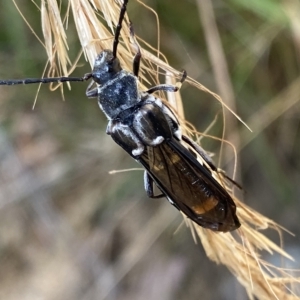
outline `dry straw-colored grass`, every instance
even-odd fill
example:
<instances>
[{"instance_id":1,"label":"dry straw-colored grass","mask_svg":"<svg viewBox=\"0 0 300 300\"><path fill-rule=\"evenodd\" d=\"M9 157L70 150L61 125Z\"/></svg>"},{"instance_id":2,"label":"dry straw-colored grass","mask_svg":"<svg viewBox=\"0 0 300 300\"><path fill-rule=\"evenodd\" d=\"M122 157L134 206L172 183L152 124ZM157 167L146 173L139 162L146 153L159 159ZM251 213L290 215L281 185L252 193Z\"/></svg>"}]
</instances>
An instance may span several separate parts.
<instances>
[{"instance_id":1,"label":"dry straw-colored grass","mask_svg":"<svg viewBox=\"0 0 300 300\"><path fill-rule=\"evenodd\" d=\"M250 208L238 199L232 195L237 206L237 214L242 224L241 228L232 233L216 233L202 228L185 218L187 224L190 228L195 240L199 238L209 258L219 264L225 265L245 288L250 299L296 299L300 298L293 294L292 286L300 280L290 275L289 270L273 266L261 258L261 252L265 251L271 254L277 253L284 257L292 260L291 256L264 235L261 230L271 228L281 233L282 228L271 220ZM101 50L112 47L113 33L118 20L121 1L81 0L69 0L66 15L61 15L60 8L56 0L42 0L40 9L42 18L42 25L44 36L44 46L49 58L49 74L67 76L74 70L74 65L68 57L68 47L65 29L71 14L75 23L83 54L92 66L96 56ZM149 76L146 79L145 74L149 75L154 83L158 83L158 73L165 74L167 82L174 82L175 78L180 78L181 72L171 67L159 50L145 44L138 38L142 48L141 87L149 82ZM121 42L118 48L118 56L124 69L131 70L135 47L129 37L128 18L127 16L121 34ZM168 94L171 105L176 108L181 120L185 120L179 94ZM207 89L203 85L188 77L188 83L210 94L222 103L224 110L230 111L229 107L223 102L220 97ZM224 186L226 181L221 172L218 179ZM191 126L187 126L186 130L195 134ZM143 49L145 45L149 50ZM146 5L139 1L140 5ZM230 187L226 187L230 193Z\"/></svg>"}]
</instances>

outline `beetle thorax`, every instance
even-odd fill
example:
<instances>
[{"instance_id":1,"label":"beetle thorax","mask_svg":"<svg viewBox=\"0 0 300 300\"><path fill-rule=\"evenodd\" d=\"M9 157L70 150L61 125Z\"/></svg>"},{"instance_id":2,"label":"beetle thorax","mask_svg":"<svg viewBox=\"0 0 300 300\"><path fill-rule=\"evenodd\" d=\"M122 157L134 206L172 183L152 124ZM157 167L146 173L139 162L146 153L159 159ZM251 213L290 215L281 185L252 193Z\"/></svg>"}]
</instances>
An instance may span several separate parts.
<instances>
[{"instance_id":1,"label":"beetle thorax","mask_svg":"<svg viewBox=\"0 0 300 300\"><path fill-rule=\"evenodd\" d=\"M104 84L98 86L98 102L100 107L109 119L113 119L117 117L120 113L135 106L140 102L140 98L138 90L137 79L134 75L122 69L114 78L108 81Z\"/></svg>"}]
</instances>

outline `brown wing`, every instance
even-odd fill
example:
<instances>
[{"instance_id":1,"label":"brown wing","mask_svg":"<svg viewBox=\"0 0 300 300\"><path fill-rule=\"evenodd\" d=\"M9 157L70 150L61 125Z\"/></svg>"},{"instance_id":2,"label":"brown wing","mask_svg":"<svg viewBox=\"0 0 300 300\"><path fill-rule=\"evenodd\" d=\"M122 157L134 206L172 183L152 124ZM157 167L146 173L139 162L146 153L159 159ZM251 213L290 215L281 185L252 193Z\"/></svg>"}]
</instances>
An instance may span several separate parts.
<instances>
[{"instance_id":1,"label":"brown wing","mask_svg":"<svg viewBox=\"0 0 300 300\"><path fill-rule=\"evenodd\" d=\"M232 199L225 189L214 179L208 169L201 164L185 147L176 140L172 139L161 144L155 147L147 147L147 151L144 152L138 160L145 168L151 177L172 204L199 225L217 231L231 231L238 228L240 224L236 214L236 207Z\"/></svg>"}]
</instances>

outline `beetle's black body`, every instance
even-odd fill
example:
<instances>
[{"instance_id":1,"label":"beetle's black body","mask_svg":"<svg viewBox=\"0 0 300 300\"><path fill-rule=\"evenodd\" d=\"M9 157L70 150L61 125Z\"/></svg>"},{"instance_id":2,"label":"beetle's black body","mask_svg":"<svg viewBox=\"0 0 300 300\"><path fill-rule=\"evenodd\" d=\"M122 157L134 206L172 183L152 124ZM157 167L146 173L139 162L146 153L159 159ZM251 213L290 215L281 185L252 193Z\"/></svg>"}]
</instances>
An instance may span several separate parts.
<instances>
[{"instance_id":1,"label":"beetle's black body","mask_svg":"<svg viewBox=\"0 0 300 300\"><path fill-rule=\"evenodd\" d=\"M177 208L197 224L215 231L231 231L238 228L240 224L236 214L236 207L232 199L224 187L217 182L211 174L217 170L202 149L186 137L182 136L178 120L172 111L157 98L151 94L157 90L172 91L177 91L177 87L170 85L158 85L142 93L138 88L138 73L141 54L139 48L134 60L133 73L122 70L117 55L117 48L121 27L126 10L127 0L125 0L121 9L119 22L116 31L113 50L103 50L96 58L93 71L81 78L69 78L42 79L35 81L44 83L56 81L84 81L92 78L93 82L89 86L86 92L87 97L91 98L96 97L100 107L107 117L109 121L106 131L113 139L121 147L146 169L144 178L146 192L150 197L154 197L153 184L154 182L165 197ZM0 81L1 84L33 83L35 80L25 81ZM181 82L185 79L186 73L184 73Z\"/></svg>"}]
</instances>

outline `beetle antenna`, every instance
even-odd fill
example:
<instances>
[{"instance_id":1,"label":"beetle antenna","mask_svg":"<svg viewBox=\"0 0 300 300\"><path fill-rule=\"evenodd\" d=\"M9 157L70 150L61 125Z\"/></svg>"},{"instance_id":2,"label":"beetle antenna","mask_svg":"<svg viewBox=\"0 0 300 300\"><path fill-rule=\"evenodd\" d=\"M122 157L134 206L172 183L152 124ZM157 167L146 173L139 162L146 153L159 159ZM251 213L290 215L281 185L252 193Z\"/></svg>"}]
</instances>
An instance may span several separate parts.
<instances>
[{"instance_id":1,"label":"beetle antenna","mask_svg":"<svg viewBox=\"0 0 300 300\"><path fill-rule=\"evenodd\" d=\"M54 83L73 82L81 82L89 80L92 76L92 73L88 73L81 77L62 77L42 78L32 78L20 79L4 80L0 80L0 85L9 85L28 84L32 84L41 83L45 84L50 83Z\"/></svg>"},{"instance_id":2,"label":"beetle antenna","mask_svg":"<svg viewBox=\"0 0 300 300\"><path fill-rule=\"evenodd\" d=\"M117 48L119 43L119 39L122 26L122 22L123 22L126 11L126 7L128 3L128 0L124 0L120 11L119 20L116 28L114 40L113 45L113 57L116 58L117 56Z\"/></svg>"}]
</instances>

